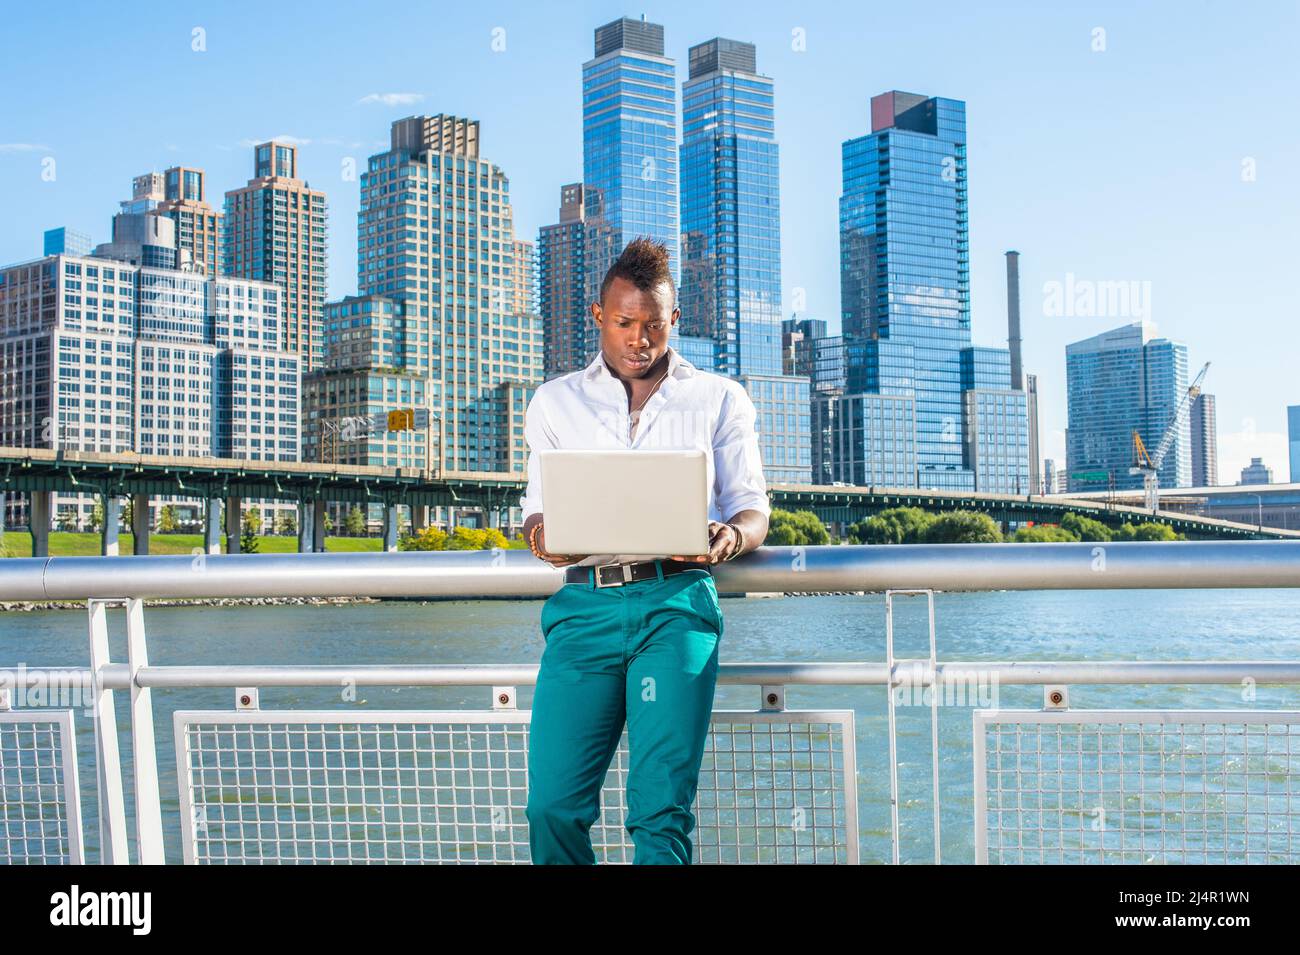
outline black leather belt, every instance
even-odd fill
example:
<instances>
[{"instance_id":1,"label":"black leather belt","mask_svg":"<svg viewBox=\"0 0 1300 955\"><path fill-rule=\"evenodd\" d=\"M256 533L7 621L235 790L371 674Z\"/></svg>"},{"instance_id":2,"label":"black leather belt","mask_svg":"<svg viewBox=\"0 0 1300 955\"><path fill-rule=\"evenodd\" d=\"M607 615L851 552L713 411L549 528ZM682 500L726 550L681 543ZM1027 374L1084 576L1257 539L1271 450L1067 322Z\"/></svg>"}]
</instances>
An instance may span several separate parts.
<instances>
[{"instance_id":1,"label":"black leather belt","mask_svg":"<svg viewBox=\"0 0 1300 955\"><path fill-rule=\"evenodd\" d=\"M711 574L712 569L710 564L665 559L622 564L618 563L566 567L565 583L591 583L591 571L595 570L595 584L597 588L621 586L628 583L657 578L656 564L661 565L664 577L690 570L703 570Z\"/></svg>"}]
</instances>

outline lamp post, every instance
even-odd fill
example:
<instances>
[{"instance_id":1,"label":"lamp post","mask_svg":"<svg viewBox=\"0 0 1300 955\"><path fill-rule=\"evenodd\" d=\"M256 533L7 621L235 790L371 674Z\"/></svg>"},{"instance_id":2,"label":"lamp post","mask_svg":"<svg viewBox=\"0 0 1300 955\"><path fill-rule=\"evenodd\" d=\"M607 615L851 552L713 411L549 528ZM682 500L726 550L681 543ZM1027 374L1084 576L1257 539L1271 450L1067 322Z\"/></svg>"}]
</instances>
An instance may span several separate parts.
<instances>
[{"instance_id":1,"label":"lamp post","mask_svg":"<svg viewBox=\"0 0 1300 955\"><path fill-rule=\"evenodd\" d=\"M1257 499L1258 530L1262 533L1262 495L1254 492L1246 492L1251 496L1255 496Z\"/></svg>"}]
</instances>

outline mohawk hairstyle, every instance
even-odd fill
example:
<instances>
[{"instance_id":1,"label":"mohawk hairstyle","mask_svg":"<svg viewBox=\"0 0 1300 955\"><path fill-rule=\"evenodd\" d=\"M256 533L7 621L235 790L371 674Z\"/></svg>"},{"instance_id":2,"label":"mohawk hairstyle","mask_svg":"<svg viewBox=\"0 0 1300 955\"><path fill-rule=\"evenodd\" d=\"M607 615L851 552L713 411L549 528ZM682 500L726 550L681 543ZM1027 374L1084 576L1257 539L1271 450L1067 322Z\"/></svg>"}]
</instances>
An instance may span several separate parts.
<instances>
[{"instance_id":1,"label":"mohawk hairstyle","mask_svg":"<svg viewBox=\"0 0 1300 955\"><path fill-rule=\"evenodd\" d=\"M667 284L670 290L670 302L675 302L676 292L671 273L669 255L665 244L644 235L629 242L617 260L611 265L602 282L600 290L600 300L603 304L608 287L615 278L622 278L630 282L642 291L654 293L663 284Z\"/></svg>"}]
</instances>

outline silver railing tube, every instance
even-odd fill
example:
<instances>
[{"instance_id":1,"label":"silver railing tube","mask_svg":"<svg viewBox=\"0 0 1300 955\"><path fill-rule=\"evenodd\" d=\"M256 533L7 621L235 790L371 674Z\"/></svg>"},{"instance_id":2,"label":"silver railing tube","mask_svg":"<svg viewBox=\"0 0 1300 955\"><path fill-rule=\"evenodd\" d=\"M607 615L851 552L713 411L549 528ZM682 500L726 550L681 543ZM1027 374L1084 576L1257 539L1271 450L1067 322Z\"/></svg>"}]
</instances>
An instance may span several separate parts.
<instances>
[{"instance_id":1,"label":"silver railing tube","mask_svg":"<svg viewBox=\"0 0 1300 955\"><path fill-rule=\"evenodd\" d=\"M1210 541L1202 542L1162 542L766 547L735 562L714 567L719 591L809 593L920 588L934 590L1072 590L1300 587L1300 541ZM423 597L546 596L562 585L562 573L521 550L339 554L145 556L128 558L64 557L0 560L0 600L80 600L88 598L361 597Z\"/></svg>"}]
</instances>

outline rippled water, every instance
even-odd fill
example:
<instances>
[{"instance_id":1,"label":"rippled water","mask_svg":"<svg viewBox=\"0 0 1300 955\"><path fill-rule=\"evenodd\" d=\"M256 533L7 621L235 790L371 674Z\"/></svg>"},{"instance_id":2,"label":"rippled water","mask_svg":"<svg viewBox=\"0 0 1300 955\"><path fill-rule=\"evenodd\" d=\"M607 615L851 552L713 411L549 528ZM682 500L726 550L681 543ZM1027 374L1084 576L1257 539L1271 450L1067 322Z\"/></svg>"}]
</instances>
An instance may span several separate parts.
<instances>
[{"instance_id":1,"label":"rippled water","mask_svg":"<svg viewBox=\"0 0 1300 955\"><path fill-rule=\"evenodd\" d=\"M941 594L936 597L938 658L943 661L1077 660L1300 660L1300 592L1279 590ZM324 607L150 608L145 615L153 664L536 664L543 646L537 627L540 601L402 602ZM885 652L883 597L726 598L722 662L883 661ZM788 708L852 708L856 714L862 860L888 861L890 852L887 703L883 687L791 687L786 691ZM908 705L898 709L901 857L906 863L933 859L929 708ZM973 860L972 726L969 706L940 706L940 750L943 859L954 863ZM1072 687L1070 703L1077 708L1300 708L1300 687L1257 686L1252 700L1242 687ZM87 663L85 614L71 611L0 614L0 665L83 666ZM176 709L231 708L233 690L154 691L169 859L179 861L177 800L171 714ZM358 704L368 708L489 707L487 688L360 688ZM905 600L897 606L896 656L926 657L925 601ZM262 708L343 706L335 689L268 689L261 691ZM90 722L78 711L79 749L89 849L95 850ZM1041 688L1001 686L997 703L1002 709L1041 706ZM720 686L718 708L757 708L758 688ZM1290 777L1273 766L1272 784L1286 787L1292 806L1300 805L1300 749L1296 748ZM114 660L125 660L122 615L116 611L111 634ZM119 694L119 725L126 736L126 694ZM1300 842L1288 842L1282 852L1300 853ZM531 692L524 688L519 703L527 709Z\"/></svg>"}]
</instances>

